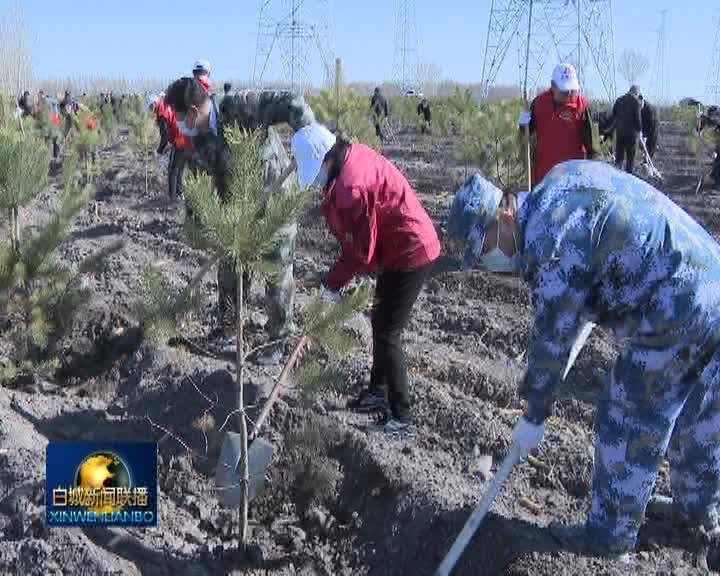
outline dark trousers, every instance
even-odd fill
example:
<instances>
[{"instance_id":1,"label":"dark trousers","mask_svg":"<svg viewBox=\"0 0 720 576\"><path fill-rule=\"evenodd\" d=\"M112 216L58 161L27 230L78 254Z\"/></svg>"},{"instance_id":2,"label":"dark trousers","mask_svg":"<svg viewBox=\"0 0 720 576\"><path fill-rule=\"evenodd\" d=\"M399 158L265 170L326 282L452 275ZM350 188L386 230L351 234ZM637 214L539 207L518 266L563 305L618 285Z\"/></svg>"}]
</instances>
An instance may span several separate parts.
<instances>
[{"instance_id":1,"label":"dark trousers","mask_svg":"<svg viewBox=\"0 0 720 576\"><path fill-rule=\"evenodd\" d=\"M618 132L616 135L616 153L615 164L617 168L622 169L624 163L625 172L633 173L635 157L639 134L635 133L624 134Z\"/></svg>"},{"instance_id":2,"label":"dark trousers","mask_svg":"<svg viewBox=\"0 0 720 576\"><path fill-rule=\"evenodd\" d=\"M386 394L393 417L400 418L407 416L410 410L410 402L406 364L401 342L402 333L409 321L414 304L432 267L431 264L418 269L410 271L383 271L378 278L375 293L375 299L372 311L373 353L373 362L370 387L374 391Z\"/></svg>"},{"instance_id":3,"label":"dark trousers","mask_svg":"<svg viewBox=\"0 0 720 576\"><path fill-rule=\"evenodd\" d=\"M185 150L179 149L173 147L168 168L168 192L170 197L182 196L183 192L183 178L185 167L187 160L187 154Z\"/></svg>"}]
</instances>

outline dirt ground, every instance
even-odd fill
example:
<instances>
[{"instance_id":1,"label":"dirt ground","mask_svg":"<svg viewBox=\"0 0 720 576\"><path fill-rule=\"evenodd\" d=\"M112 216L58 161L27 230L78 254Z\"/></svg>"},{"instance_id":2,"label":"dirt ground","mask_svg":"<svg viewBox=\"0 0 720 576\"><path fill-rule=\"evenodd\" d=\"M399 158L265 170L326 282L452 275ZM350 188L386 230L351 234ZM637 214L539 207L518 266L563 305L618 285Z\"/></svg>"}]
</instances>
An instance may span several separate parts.
<instances>
[{"instance_id":1,"label":"dirt ground","mask_svg":"<svg viewBox=\"0 0 720 576\"><path fill-rule=\"evenodd\" d=\"M215 296L214 272L206 277L203 288L208 302L204 313L187 325L187 342L153 352L139 342L135 303L143 267L154 262L180 287L203 262L203 255L189 247L182 237L183 206L166 198L162 164L155 167L152 191L145 196L142 167L133 159L122 134L100 154L110 166L98 184L96 203L79 217L71 237L62 247L63 258L72 264L101 247L122 239L125 246L108 260L101 273L86 276L95 293L65 346L65 369L53 382L39 382L28 388L0 388L0 574L104 574L431 575L486 487L488 455L494 470L507 452L513 425L522 406L516 388L525 368L525 346L532 315L527 293L520 280L473 272L459 272L457 254L446 252L418 301L405 341L418 435L411 441L386 440L374 422L344 410L346 400L369 376L370 348L347 360L348 378L308 405L294 389L278 406L264 435L277 446L266 492L251 506L252 539L262 550L264 565L253 568L236 557L237 513L219 508L211 482L223 435L216 430L234 406L233 369L228 360L207 350ZM519 464L458 566L456 575L511 574L702 574L692 554L674 544L667 526L650 522L641 533L639 549L629 565L577 556L559 549L546 528L550 520L579 521L587 513L593 454L594 405L617 350L612 338L598 331L582 352L557 405L535 464ZM48 529L44 523L44 459L47 440L158 440L159 448L160 526L155 529ZM453 194L466 169L455 161L451 140L420 137L413 133L400 135L384 151L410 177L438 228L445 217ZM720 232L720 196L712 188L694 195L699 170L681 127L668 123L662 127L658 165L665 175L664 189L714 232ZM295 271L299 310L338 251L315 211L301 222ZM280 370L250 366L248 376L255 399L266 395ZM55 184L23 215L23 226L40 226L54 198ZM262 285L253 287L250 339L263 341ZM662 468L657 491L668 494L668 469ZM202 428L210 416L217 425Z\"/></svg>"}]
</instances>

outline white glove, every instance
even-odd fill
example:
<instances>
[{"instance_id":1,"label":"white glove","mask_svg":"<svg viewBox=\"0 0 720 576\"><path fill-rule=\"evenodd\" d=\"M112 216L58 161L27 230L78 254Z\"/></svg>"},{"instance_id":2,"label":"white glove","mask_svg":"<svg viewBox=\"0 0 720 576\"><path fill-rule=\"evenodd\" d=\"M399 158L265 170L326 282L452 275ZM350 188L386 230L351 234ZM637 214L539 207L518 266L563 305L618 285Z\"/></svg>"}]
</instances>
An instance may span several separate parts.
<instances>
[{"instance_id":1,"label":"white glove","mask_svg":"<svg viewBox=\"0 0 720 576\"><path fill-rule=\"evenodd\" d=\"M519 452L521 459L525 459L529 453L540 445L543 439L544 433L544 422L540 424L533 424L523 416L517 423L513 431L512 440L513 444L511 449L515 449Z\"/></svg>"},{"instance_id":2,"label":"white glove","mask_svg":"<svg viewBox=\"0 0 720 576\"><path fill-rule=\"evenodd\" d=\"M522 111L518 119L518 124L523 127L524 127L530 124L531 120L531 113L527 111Z\"/></svg>"},{"instance_id":3,"label":"white glove","mask_svg":"<svg viewBox=\"0 0 720 576\"><path fill-rule=\"evenodd\" d=\"M323 285L320 289L320 296L324 302L330 304L339 303L342 299L339 293L328 289Z\"/></svg>"}]
</instances>

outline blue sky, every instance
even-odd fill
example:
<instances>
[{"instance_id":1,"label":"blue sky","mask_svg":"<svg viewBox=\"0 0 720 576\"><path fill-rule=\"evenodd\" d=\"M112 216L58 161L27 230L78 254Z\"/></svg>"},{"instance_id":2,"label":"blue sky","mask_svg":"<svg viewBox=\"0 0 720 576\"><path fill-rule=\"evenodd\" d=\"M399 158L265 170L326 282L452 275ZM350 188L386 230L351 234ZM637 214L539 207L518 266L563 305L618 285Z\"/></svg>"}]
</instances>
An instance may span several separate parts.
<instances>
[{"instance_id":1,"label":"blue sky","mask_svg":"<svg viewBox=\"0 0 720 576\"><path fill-rule=\"evenodd\" d=\"M65 0L23 0L19 3L32 38L36 75L42 78L97 75L133 77L137 76L170 78L186 73L194 60L201 57L212 61L215 78L251 78L256 43L258 0L215 0L211 3L187 0ZM667 7L666 92L671 97L695 96L703 98L720 7L716 0L615 0L614 9L616 55L626 48L634 48L654 60L661 9ZM467 82L480 80L490 0L416 0L421 59L438 64L446 78ZM335 47L343 62L348 80L391 80L395 30L394 0L334 0L332 14ZM514 82L517 77L515 57L513 53L499 76L499 81ZM13 0L0 0L0 11L6 13ZM650 82L650 71L641 78L641 84Z\"/></svg>"}]
</instances>

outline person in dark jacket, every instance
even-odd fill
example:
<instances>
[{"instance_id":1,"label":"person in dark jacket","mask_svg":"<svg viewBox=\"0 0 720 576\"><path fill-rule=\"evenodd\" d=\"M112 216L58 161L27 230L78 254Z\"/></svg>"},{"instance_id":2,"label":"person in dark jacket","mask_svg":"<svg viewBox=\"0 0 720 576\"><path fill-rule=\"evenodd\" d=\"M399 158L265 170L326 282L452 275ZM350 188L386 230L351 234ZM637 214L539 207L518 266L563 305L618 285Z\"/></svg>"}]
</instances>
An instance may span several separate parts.
<instances>
[{"instance_id":1,"label":"person in dark jacket","mask_svg":"<svg viewBox=\"0 0 720 576\"><path fill-rule=\"evenodd\" d=\"M659 129L657 109L641 96L640 96L642 103L641 117L642 125L642 132L646 140L647 151L651 158L654 158L658 145L658 127Z\"/></svg>"},{"instance_id":2,"label":"person in dark jacket","mask_svg":"<svg viewBox=\"0 0 720 576\"><path fill-rule=\"evenodd\" d=\"M624 167L628 173L633 173L635 157L639 136L642 129L642 102L639 89L634 84L626 94L617 99L613 107L613 118L615 134L615 147L616 151L615 164L618 169Z\"/></svg>"},{"instance_id":3,"label":"person in dark jacket","mask_svg":"<svg viewBox=\"0 0 720 576\"><path fill-rule=\"evenodd\" d=\"M417 111L418 116L422 116L421 133L430 132L431 128L432 119L432 115L430 105L426 98L422 98L421 102L418 104Z\"/></svg>"},{"instance_id":4,"label":"person in dark jacket","mask_svg":"<svg viewBox=\"0 0 720 576\"><path fill-rule=\"evenodd\" d=\"M26 90L18 101L18 105L22 111L22 117L32 116L33 112L33 107L30 92Z\"/></svg>"},{"instance_id":5,"label":"person in dark jacket","mask_svg":"<svg viewBox=\"0 0 720 576\"><path fill-rule=\"evenodd\" d=\"M383 141L382 123L384 119L388 118L389 114L389 110L387 100L381 92L379 87L376 87L370 102L371 110L373 114L373 118L376 134L380 141Z\"/></svg>"},{"instance_id":6,"label":"person in dark jacket","mask_svg":"<svg viewBox=\"0 0 720 576\"><path fill-rule=\"evenodd\" d=\"M372 316L373 358L370 387L348 406L362 412L373 412L390 413L384 428L386 434L411 435L413 431L406 367L401 341L402 334L409 321L414 304L440 252L440 245L435 227L406 178L389 160L363 144L350 144L344 137L335 137L321 124L312 124L297 132L291 141L301 187L313 185L322 191L322 210L329 229L341 244L341 256L325 278L321 290L328 300L337 300L339 291L358 273L378 272Z\"/></svg>"},{"instance_id":7,"label":"person in dark jacket","mask_svg":"<svg viewBox=\"0 0 720 576\"><path fill-rule=\"evenodd\" d=\"M231 92L232 88L231 83L227 82L223 84L223 90L224 94L219 107L223 120L225 126L231 126L236 124L234 98Z\"/></svg>"}]
</instances>

